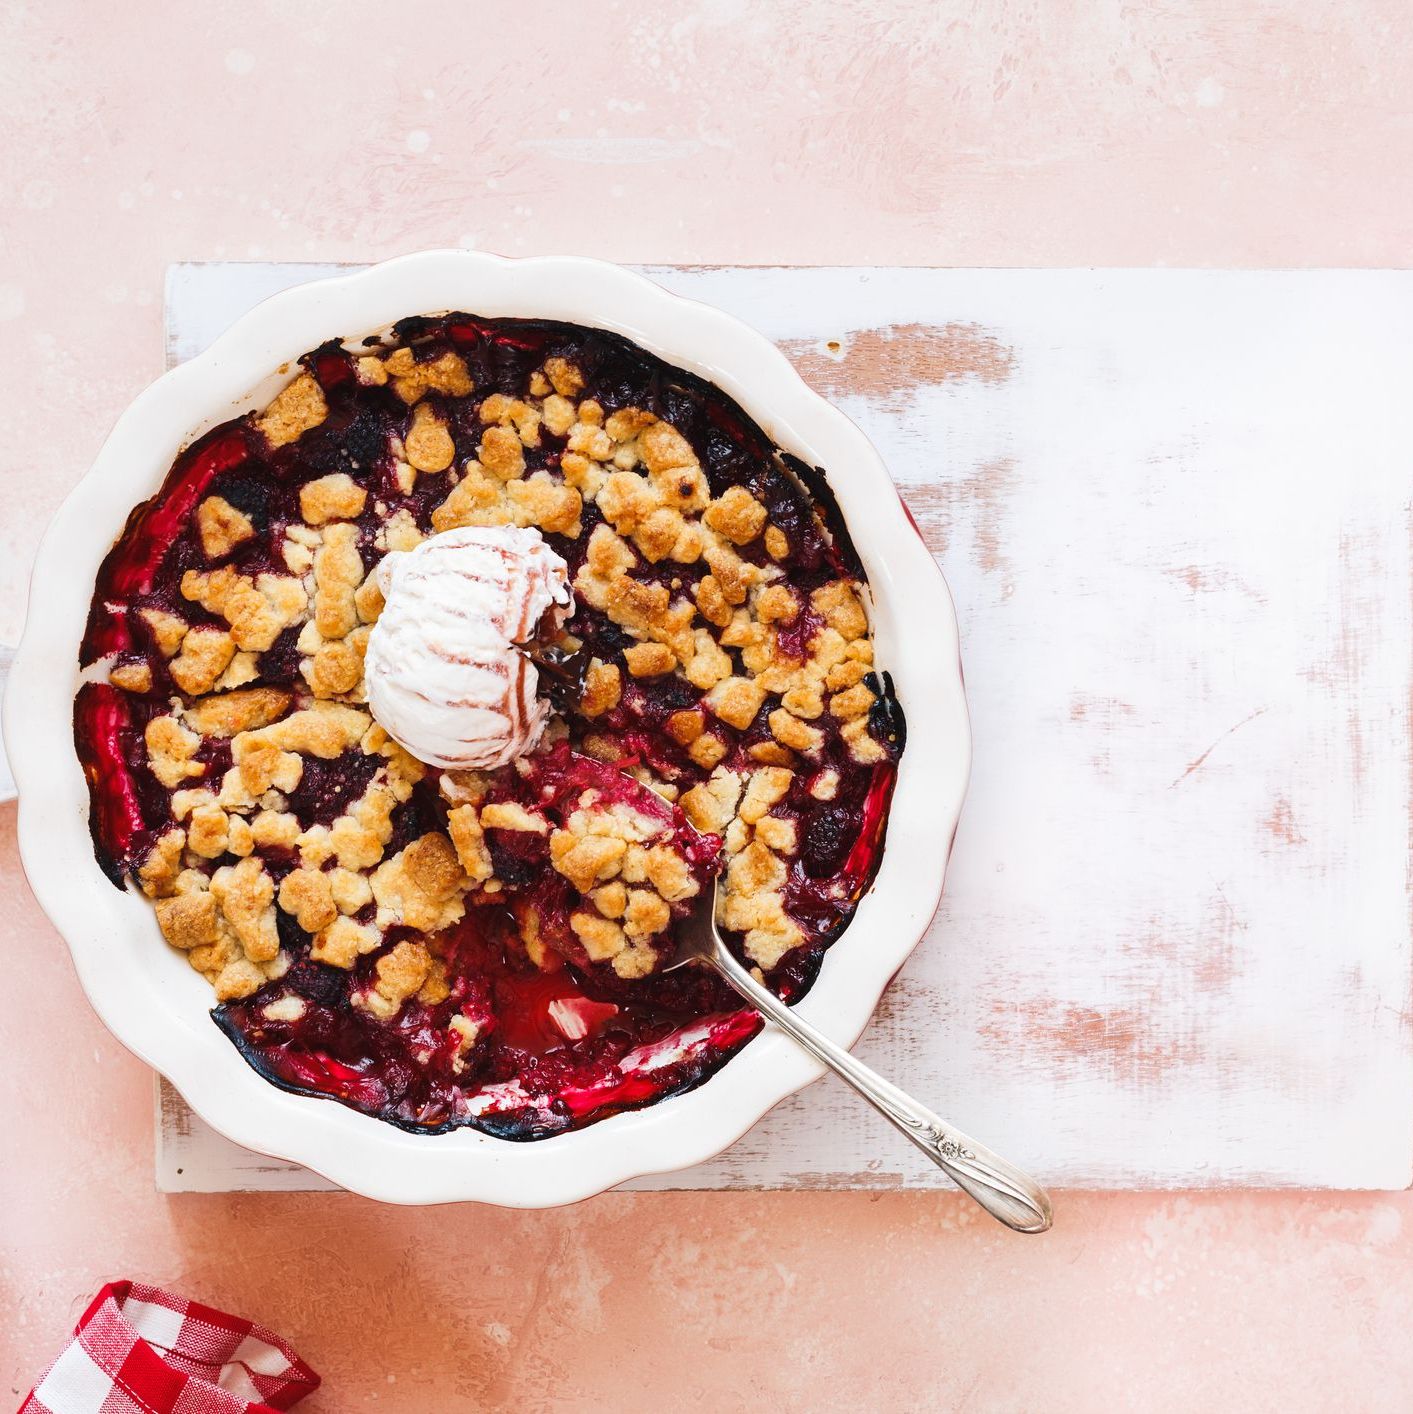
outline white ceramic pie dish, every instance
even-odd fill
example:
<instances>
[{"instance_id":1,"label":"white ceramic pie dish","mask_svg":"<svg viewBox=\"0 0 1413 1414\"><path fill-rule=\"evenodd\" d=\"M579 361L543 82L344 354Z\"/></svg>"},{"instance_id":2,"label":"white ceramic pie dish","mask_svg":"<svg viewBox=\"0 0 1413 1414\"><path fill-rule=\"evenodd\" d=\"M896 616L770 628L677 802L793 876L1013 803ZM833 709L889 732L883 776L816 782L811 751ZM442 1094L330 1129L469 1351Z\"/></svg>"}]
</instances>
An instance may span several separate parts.
<instances>
[{"instance_id":1,"label":"white ceramic pie dish","mask_svg":"<svg viewBox=\"0 0 1413 1414\"><path fill-rule=\"evenodd\" d=\"M170 1080L205 1121L242 1146L305 1165L351 1190L385 1201L422 1204L471 1199L524 1208L575 1202L638 1175L675 1170L706 1160L733 1143L774 1105L821 1074L820 1066L769 1026L697 1090L551 1138L522 1144L463 1129L434 1137L412 1134L331 1101L284 1092L257 1075L212 1022L210 986L164 943L147 899L115 890L94 861L87 823L88 795L71 740L78 653L97 567L135 505L153 494L180 449L220 421L265 403L290 375L275 371L332 336L356 338L408 315L455 309L492 316L546 317L612 330L726 390L785 449L825 469L869 576L879 663L891 672L909 724L880 869L846 933L830 951L800 1012L837 1041L850 1045L864 1029L886 985L920 940L937 906L969 770L970 742L953 606L944 580L909 520L879 455L853 423L806 387L784 356L762 335L714 308L681 298L620 267L580 258L507 259L471 252L435 250L276 294L240 320L200 356L162 376L131 404L47 530L33 569L28 620L5 698L5 735L20 791L18 844L33 891L70 948L81 982L100 1017L123 1044Z\"/></svg>"}]
</instances>

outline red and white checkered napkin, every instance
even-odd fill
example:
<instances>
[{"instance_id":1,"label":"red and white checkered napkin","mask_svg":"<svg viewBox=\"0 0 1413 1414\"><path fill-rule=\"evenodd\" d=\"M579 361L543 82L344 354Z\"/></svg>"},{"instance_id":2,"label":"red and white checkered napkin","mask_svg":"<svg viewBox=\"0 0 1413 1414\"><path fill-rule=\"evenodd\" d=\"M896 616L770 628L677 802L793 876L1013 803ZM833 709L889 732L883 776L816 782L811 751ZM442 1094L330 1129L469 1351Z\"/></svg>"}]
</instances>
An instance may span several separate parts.
<instances>
[{"instance_id":1,"label":"red and white checkered napkin","mask_svg":"<svg viewBox=\"0 0 1413 1414\"><path fill-rule=\"evenodd\" d=\"M81 1318L72 1341L45 1373L18 1414L261 1414L270 1410L287 1410L320 1385L320 1378L282 1339L258 1325L151 1286L124 1281L105 1285Z\"/></svg>"}]
</instances>

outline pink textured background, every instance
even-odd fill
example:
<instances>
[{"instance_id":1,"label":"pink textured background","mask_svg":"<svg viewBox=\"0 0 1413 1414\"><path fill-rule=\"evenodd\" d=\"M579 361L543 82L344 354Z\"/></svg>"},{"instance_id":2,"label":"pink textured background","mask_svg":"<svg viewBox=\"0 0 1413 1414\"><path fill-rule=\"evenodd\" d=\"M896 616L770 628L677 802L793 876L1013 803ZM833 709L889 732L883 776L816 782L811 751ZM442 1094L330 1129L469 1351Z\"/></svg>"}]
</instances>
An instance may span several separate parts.
<instances>
[{"instance_id":1,"label":"pink textured background","mask_svg":"<svg viewBox=\"0 0 1413 1414\"><path fill-rule=\"evenodd\" d=\"M193 258L372 259L430 245L469 244L510 253L577 251L629 261L980 264L1405 265L1413 235L1412 28L1405 0L1242 0L1186 5L990 1L797 3L423 4L49 4L0 6L0 383L6 389L0 530L0 636L19 630L28 562L44 520L84 468L118 410L162 368L160 282L168 261ZM1413 1197L1061 1195L1057 1230L1039 1242L1009 1238L951 1195L615 1195L560 1213L526 1215L467 1208L396 1212L338 1195L161 1199L151 1187L151 1078L100 1029L80 995L64 950L21 884L11 808L0 809L0 1041L7 1073L0 1091L0 1400L22 1393L101 1279L140 1275L259 1317L287 1334L328 1379L317 1410L955 1407L982 1410L1409 1408L1413 1403Z\"/></svg>"}]
</instances>

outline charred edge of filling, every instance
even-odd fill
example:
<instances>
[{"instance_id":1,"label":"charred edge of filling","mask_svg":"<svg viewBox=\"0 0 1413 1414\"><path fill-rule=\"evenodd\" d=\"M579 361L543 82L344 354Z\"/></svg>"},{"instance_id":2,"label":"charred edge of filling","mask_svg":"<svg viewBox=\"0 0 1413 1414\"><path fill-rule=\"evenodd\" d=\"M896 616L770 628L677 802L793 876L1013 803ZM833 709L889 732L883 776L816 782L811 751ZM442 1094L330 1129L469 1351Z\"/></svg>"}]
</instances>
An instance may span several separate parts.
<instances>
[{"instance_id":1,"label":"charred edge of filling","mask_svg":"<svg viewBox=\"0 0 1413 1414\"><path fill-rule=\"evenodd\" d=\"M551 1101L542 1109L505 1115L452 1117L435 1125L420 1124L397 1115L389 1106L371 1110L334 1092L293 1082L279 1074L266 1059L261 1049L249 1041L236 1023L228 1004L219 1005L208 1014L253 1071L268 1083L289 1094L329 1101L409 1133L431 1137L469 1128L504 1141L530 1143L598 1123L617 1115L649 1108L666 1099L691 1092L711 1078L763 1032L764 1026L755 1026L747 1036L704 1052L690 1064L681 1079L636 1101L604 1104L583 1116L576 1116L560 1101Z\"/></svg>"},{"instance_id":2,"label":"charred edge of filling","mask_svg":"<svg viewBox=\"0 0 1413 1414\"><path fill-rule=\"evenodd\" d=\"M794 455L781 451L778 455L785 468L804 488L830 536L842 567L862 583L867 584L867 576L837 499L823 468L810 465Z\"/></svg>"}]
</instances>

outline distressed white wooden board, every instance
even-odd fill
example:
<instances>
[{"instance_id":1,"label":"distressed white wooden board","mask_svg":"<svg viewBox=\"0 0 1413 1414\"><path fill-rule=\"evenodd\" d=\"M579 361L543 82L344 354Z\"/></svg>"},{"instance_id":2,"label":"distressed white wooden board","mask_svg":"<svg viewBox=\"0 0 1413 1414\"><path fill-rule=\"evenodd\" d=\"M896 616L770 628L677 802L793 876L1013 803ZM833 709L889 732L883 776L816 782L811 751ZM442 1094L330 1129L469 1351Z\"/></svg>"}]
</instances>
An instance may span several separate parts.
<instances>
[{"instance_id":1,"label":"distressed white wooden board","mask_svg":"<svg viewBox=\"0 0 1413 1414\"><path fill-rule=\"evenodd\" d=\"M810 380L860 423L880 447L946 573L958 604L975 737L975 769L941 912L858 1049L963 1126L1057 1185L1119 1188L1248 1186L1407 1187L1413 1174L1409 902L1410 450L1413 444L1413 273L1393 272L954 271L889 269L652 269L662 283L735 312L783 344ZM780 1106L720 1160L632 1187L921 1187L945 1182L832 1080ZM159 1110L158 1182L165 1190L318 1187L320 1181L219 1140L169 1092ZM190 357L261 296L328 271L327 266L176 266L168 285L172 358Z\"/></svg>"}]
</instances>

